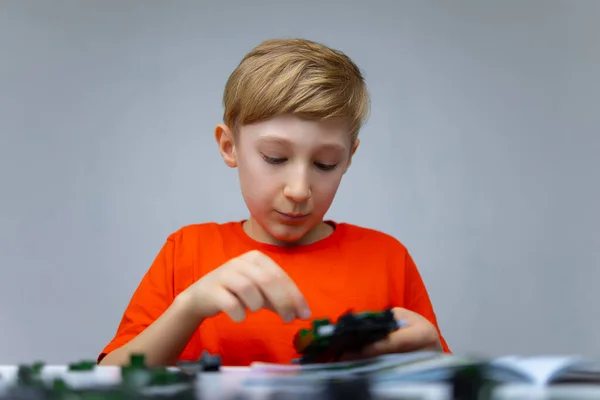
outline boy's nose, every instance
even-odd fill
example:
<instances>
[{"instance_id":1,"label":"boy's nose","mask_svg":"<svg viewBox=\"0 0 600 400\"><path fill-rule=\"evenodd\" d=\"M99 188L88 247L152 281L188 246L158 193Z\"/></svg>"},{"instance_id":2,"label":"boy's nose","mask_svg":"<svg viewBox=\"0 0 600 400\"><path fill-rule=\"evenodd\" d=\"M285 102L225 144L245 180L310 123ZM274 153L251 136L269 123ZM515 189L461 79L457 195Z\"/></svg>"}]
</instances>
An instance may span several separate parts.
<instances>
[{"instance_id":1,"label":"boy's nose","mask_svg":"<svg viewBox=\"0 0 600 400\"><path fill-rule=\"evenodd\" d=\"M301 203L311 198L311 192L310 185L307 179L303 178L304 179L296 179L292 182L288 183L284 189L284 196L294 201L294 202Z\"/></svg>"}]
</instances>

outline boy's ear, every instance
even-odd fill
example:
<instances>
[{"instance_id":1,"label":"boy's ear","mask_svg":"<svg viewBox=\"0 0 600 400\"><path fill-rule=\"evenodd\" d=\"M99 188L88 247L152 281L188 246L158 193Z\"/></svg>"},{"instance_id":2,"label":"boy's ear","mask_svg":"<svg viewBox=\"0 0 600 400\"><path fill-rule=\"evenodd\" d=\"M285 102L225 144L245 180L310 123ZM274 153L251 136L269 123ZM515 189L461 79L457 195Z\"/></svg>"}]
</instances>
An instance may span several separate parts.
<instances>
[{"instance_id":1,"label":"boy's ear","mask_svg":"<svg viewBox=\"0 0 600 400\"><path fill-rule=\"evenodd\" d=\"M215 138L219 147L220 152L225 162L228 166L233 168L237 167L235 144L233 134L231 130L227 125L223 124L219 124L215 129Z\"/></svg>"},{"instance_id":2,"label":"boy's ear","mask_svg":"<svg viewBox=\"0 0 600 400\"><path fill-rule=\"evenodd\" d=\"M344 173L346 173L350 166L352 162L352 159L359 145L360 141L360 139L356 138L354 141L352 148L350 157L345 169Z\"/></svg>"}]
</instances>

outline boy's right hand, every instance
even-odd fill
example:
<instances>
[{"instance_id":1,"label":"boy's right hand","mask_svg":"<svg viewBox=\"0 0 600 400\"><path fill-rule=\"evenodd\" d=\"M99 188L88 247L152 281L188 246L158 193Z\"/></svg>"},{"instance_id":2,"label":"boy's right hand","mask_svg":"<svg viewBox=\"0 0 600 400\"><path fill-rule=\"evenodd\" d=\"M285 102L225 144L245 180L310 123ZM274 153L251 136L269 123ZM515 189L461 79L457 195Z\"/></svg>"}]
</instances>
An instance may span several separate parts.
<instances>
[{"instance_id":1,"label":"boy's right hand","mask_svg":"<svg viewBox=\"0 0 600 400\"><path fill-rule=\"evenodd\" d=\"M222 312L226 313L232 320L238 322L246 318L246 308L253 312L263 308L273 311L281 316L284 321L289 322L296 318L308 319L311 313L304 297L290 277L270 258L258 251L251 251L231 260L204 276L181 293L185 298L195 315L202 319L210 317Z\"/></svg>"}]
</instances>

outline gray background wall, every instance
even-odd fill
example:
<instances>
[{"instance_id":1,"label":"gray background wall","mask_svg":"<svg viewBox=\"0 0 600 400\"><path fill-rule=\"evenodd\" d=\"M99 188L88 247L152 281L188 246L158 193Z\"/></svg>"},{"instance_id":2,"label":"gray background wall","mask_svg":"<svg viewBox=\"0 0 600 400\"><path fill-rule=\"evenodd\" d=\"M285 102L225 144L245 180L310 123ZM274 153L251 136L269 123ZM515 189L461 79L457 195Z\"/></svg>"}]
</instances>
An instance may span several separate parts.
<instances>
[{"instance_id":1,"label":"gray background wall","mask_svg":"<svg viewBox=\"0 0 600 400\"><path fill-rule=\"evenodd\" d=\"M301 36L345 50L365 71L373 99L372 117L362 133L362 146L328 217L373 227L391 233L408 246L424 276L446 337L456 352L490 354L581 353L599 355L600 181L600 2L594 1L373 1L284 2L276 1L45 1L3 0L0 11L0 364L41 360L56 364L95 356L111 338L132 293L168 234L185 224L210 220L223 221L247 217L235 174L222 163L213 140L213 127L220 121L222 88L230 72L249 49L266 38Z\"/></svg>"}]
</instances>

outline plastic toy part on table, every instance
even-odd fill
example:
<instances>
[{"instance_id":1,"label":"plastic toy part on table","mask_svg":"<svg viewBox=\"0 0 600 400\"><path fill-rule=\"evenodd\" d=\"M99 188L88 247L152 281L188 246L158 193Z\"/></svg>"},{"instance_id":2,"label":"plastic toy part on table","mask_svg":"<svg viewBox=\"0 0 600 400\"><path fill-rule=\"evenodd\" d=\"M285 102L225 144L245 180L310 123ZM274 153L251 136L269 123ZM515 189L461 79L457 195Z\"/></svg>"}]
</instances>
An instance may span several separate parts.
<instances>
[{"instance_id":1,"label":"plastic toy part on table","mask_svg":"<svg viewBox=\"0 0 600 400\"><path fill-rule=\"evenodd\" d=\"M400 398L404 397L376 394L368 376L350 376L324 380L311 386L308 391L299 391L293 387L275 387L265 392L257 391L243 383L248 374L253 374L247 369L237 373L235 369L223 371L218 365L218 358L206 354L196 363L184 363L184 369L178 368L147 367L141 354L132 356L129 365L122 367L106 367L96 366L94 362L83 362L62 367L45 366L41 363L17 366L12 376L8 369L0 367L0 400L127 400L131 399L144 400L158 399L207 400L248 400L255 399L274 400L278 399L295 400L305 399L318 400L370 400ZM460 397L465 400L479 400L479 397ZM415 398L426 400L434 398L420 396ZM474 393L463 389L456 393Z\"/></svg>"},{"instance_id":2,"label":"plastic toy part on table","mask_svg":"<svg viewBox=\"0 0 600 400\"><path fill-rule=\"evenodd\" d=\"M3 376L0 382L0 399L44 400L49 399L65 400L88 399L152 399L156 398L165 399L196 399L196 374L188 373L181 369L173 369L160 367L150 368L145 365L144 355L132 355L129 364L118 369L97 367L95 362L87 361L69 365L64 369L47 367L41 363L37 363L30 366L22 365L18 367L14 376Z\"/></svg>"},{"instance_id":3,"label":"plastic toy part on table","mask_svg":"<svg viewBox=\"0 0 600 400\"><path fill-rule=\"evenodd\" d=\"M215 367L219 358L206 355L195 364L185 363L183 367L155 368L146 367L143 356L133 356L129 364L123 367L97 366L92 361L62 366L44 365L40 363L29 366L0 366L0 400L126 400L130 399L237 400L387 400L396 399L433 400L550 400L567 399L600 400L600 385L589 382L600 382L600 369L589 366L578 374L588 379L588 385L581 385L578 377L573 384L544 385L527 381L512 374L492 376L494 372L508 371L493 360L480 362L441 353L438 358L416 354L388 356L384 369L345 368L332 376L329 372L320 370L316 364L290 366L300 370L295 372L270 372L252 367ZM532 361L547 367L550 360L526 358L520 361L522 368ZM538 372L542 370L529 367L530 373ZM381 379L380 373L393 375ZM545 378L537 382L549 382Z\"/></svg>"}]
</instances>

